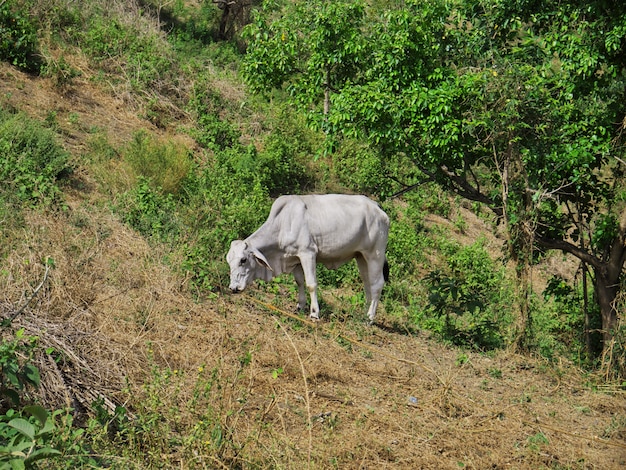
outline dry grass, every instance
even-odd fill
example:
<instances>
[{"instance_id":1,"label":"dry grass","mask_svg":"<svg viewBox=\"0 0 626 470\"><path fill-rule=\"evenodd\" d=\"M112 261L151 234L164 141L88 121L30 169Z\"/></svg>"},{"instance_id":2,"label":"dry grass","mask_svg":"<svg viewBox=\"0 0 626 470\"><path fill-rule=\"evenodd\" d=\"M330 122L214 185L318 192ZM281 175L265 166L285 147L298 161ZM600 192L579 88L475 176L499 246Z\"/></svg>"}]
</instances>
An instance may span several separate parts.
<instances>
[{"instance_id":1,"label":"dry grass","mask_svg":"<svg viewBox=\"0 0 626 470\"><path fill-rule=\"evenodd\" d=\"M585 385L587 378L569 364L552 365L504 351L490 357L446 348L423 334L413 335L395 330L382 316L378 326L370 328L342 322L313 324L247 296L222 296L196 304L185 291L185 280L171 272L162 262L160 253L105 212L77 204L66 214L33 215L7 262L2 286L4 313L22 305L43 276L42 260L50 256L56 263L45 286L15 322L39 338L44 347L55 347L55 354L41 354L39 365L44 373L42 399L51 407L70 405L87 414L94 399L101 396L138 414L148 411L153 400L170 435L179 435L182 445L152 436L167 467L194 468L216 467L329 468L463 468L620 468L626 457L626 405L619 393L597 393ZM213 431L218 424L224 437L221 445L215 445ZM149 460L127 461L128 466L150 467Z\"/></svg>"}]
</instances>

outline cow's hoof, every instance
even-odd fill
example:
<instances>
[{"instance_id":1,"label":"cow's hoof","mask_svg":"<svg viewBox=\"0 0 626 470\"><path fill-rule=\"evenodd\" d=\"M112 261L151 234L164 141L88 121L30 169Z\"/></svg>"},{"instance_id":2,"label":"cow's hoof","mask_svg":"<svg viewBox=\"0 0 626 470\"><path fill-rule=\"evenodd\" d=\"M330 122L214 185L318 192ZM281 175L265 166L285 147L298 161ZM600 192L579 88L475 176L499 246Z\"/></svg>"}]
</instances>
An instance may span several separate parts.
<instances>
[{"instance_id":1,"label":"cow's hoof","mask_svg":"<svg viewBox=\"0 0 626 470\"><path fill-rule=\"evenodd\" d=\"M315 323L319 322L320 321L319 317L310 316L309 319L311 321Z\"/></svg>"}]
</instances>

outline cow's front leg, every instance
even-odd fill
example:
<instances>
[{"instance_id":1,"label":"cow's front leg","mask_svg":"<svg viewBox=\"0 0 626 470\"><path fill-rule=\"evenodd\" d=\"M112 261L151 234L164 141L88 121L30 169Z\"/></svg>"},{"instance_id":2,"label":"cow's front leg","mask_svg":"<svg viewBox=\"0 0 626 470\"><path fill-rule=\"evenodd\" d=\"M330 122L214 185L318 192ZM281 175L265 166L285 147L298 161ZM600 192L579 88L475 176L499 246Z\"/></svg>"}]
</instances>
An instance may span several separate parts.
<instances>
[{"instance_id":1,"label":"cow's front leg","mask_svg":"<svg viewBox=\"0 0 626 470\"><path fill-rule=\"evenodd\" d=\"M297 309L300 311L305 309L307 300L305 286L305 278L303 270L301 265L297 265L293 272L294 278L298 287L298 298Z\"/></svg>"},{"instance_id":2,"label":"cow's front leg","mask_svg":"<svg viewBox=\"0 0 626 470\"><path fill-rule=\"evenodd\" d=\"M315 253L310 255L305 255L300 257L301 265L305 280L305 283L310 296L310 318L313 320L319 320L319 308L317 294L316 265Z\"/></svg>"}]
</instances>

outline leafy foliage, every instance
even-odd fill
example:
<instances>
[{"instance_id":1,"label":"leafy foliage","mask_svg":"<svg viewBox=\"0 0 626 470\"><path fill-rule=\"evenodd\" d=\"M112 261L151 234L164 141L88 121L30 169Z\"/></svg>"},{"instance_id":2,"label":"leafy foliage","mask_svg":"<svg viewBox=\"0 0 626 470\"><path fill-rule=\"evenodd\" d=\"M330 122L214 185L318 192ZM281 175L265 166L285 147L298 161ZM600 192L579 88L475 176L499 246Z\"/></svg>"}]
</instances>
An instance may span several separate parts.
<instances>
[{"instance_id":1,"label":"leafy foliage","mask_svg":"<svg viewBox=\"0 0 626 470\"><path fill-rule=\"evenodd\" d=\"M40 67L40 61L36 55L38 46L37 31L37 23L35 19L31 17L22 2L14 0L7 0L0 3L0 60L8 62L13 65L31 72L38 72Z\"/></svg>"},{"instance_id":2,"label":"leafy foliage","mask_svg":"<svg viewBox=\"0 0 626 470\"><path fill-rule=\"evenodd\" d=\"M237 127L227 120L220 117L225 113L225 109L226 104L219 93L211 89L211 84L201 79L196 85L194 93L188 105L193 111L196 116L197 127L190 131L191 135L197 140L200 145L209 149L218 151L227 149L237 145L241 136L241 132Z\"/></svg>"},{"instance_id":3,"label":"leafy foliage","mask_svg":"<svg viewBox=\"0 0 626 470\"><path fill-rule=\"evenodd\" d=\"M18 329L11 340L4 339L0 345L0 468L22 469L31 468L35 462L59 456L60 452L51 445L51 436L55 429L54 421L45 409L37 405L26 405L21 412L15 410L30 390L40 385L40 376L38 368L32 364L32 357L37 345L37 338L25 336L24 329ZM2 326L6 329L11 323Z\"/></svg>"},{"instance_id":4,"label":"leafy foliage","mask_svg":"<svg viewBox=\"0 0 626 470\"><path fill-rule=\"evenodd\" d=\"M119 208L123 215L123 220L146 237L158 241L173 241L181 230L175 215L176 204L172 195L163 193L158 189L154 189L146 177L140 177L137 185L122 198Z\"/></svg>"},{"instance_id":5,"label":"leafy foliage","mask_svg":"<svg viewBox=\"0 0 626 470\"><path fill-rule=\"evenodd\" d=\"M192 192L190 203L195 210L190 221L190 227L195 236L193 242L188 246L184 268L192 273L198 285L209 288L219 285L225 269L223 259L231 241L251 234L263 221L267 215L271 202L265 188L243 168L237 170L239 182L235 185L231 179L232 172L229 166L215 162L202 170L194 182L195 188Z\"/></svg>"},{"instance_id":6,"label":"leafy foliage","mask_svg":"<svg viewBox=\"0 0 626 470\"><path fill-rule=\"evenodd\" d=\"M435 317L424 321L444 338L456 344L481 349L491 349L501 347L506 343L509 326L513 316L509 302L512 297L512 291L506 289L507 283L503 268L498 269L480 241L466 247L460 247L452 243L448 245L449 255L445 272L439 270L431 271L425 278L429 290L428 311ZM438 323L442 318L444 323ZM433 323L434 318L439 319Z\"/></svg>"},{"instance_id":7,"label":"leafy foliage","mask_svg":"<svg viewBox=\"0 0 626 470\"><path fill-rule=\"evenodd\" d=\"M19 201L28 204L49 203L56 199L60 193L56 182L61 176L69 171L69 154L58 144L54 133L37 122L19 113L12 113L0 108L0 188Z\"/></svg>"},{"instance_id":8,"label":"leafy foliage","mask_svg":"<svg viewBox=\"0 0 626 470\"><path fill-rule=\"evenodd\" d=\"M35 462L60 456L61 452L49 445L51 435L56 429L53 419L44 408L34 405L24 408L24 413L17 413L12 410L8 413L0 417L0 455L0 463L5 468L18 469L33 468Z\"/></svg>"},{"instance_id":9,"label":"leafy foliage","mask_svg":"<svg viewBox=\"0 0 626 470\"><path fill-rule=\"evenodd\" d=\"M33 337L25 337L23 328L16 331L13 339L9 340L3 340L0 346L0 410L4 411L11 405L16 406L20 404L20 394L30 387L38 387L40 382L40 377L38 369L32 364L30 360L37 343L37 338ZM26 360L20 359L23 355L27 358Z\"/></svg>"},{"instance_id":10,"label":"leafy foliage","mask_svg":"<svg viewBox=\"0 0 626 470\"><path fill-rule=\"evenodd\" d=\"M325 90L339 87L350 81L361 62L367 57L364 39L359 33L359 26L364 18L364 6L361 2L349 1L326 2L317 0L310 2L298 2L287 5L285 14L280 19L272 21L271 12L258 11L254 22L245 29L243 36L251 40L243 65L243 74L249 85L257 91L267 91L287 84L289 95L305 109L320 102Z\"/></svg>"}]
</instances>

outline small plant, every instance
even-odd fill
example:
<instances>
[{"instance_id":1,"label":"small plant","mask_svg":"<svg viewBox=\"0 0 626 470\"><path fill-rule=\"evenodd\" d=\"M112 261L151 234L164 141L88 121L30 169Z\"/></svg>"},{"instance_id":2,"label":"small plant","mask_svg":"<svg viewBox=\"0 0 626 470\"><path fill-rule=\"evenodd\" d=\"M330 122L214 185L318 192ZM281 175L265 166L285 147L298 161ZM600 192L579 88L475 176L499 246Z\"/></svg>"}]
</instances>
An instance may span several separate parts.
<instances>
[{"instance_id":1,"label":"small plant","mask_svg":"<svg viewBox=\"0 0 626 470\"><path fill-rule=\"evenodd\" d=\"M57 429L52 418L45 409L39 406L28 406L20 413L10 410L4 415L0 417L0 452L0 463L3 468L18 469L31 468L35 462L61 455L60 451L50 446L49 444L52 433Z\"/></svg>"},{"instance_id":2,"label":"small plant","mask_svg":"<svg viewBox=\"0 0 626 470\"><path fill-rule=\"evenodd\" d=\"M461 247L446 240L441 248L447 255L447 268L430 271L425 280L429 291L427 312L431 316L425 320L425 325L440 335L442 339L450 341L455 344L482 350L489 350L503 346L506 328L510 319L508 313L512 302L506 284L502 268L498 269L483 246L481 240L466 247Z\"/></svg>"},{"instance_id":3,"label":"small plant","mask_svg":"<svg viewBox=\"0 0 626 470\"><path fill-rule=\"evenodd\" d=\"M57 142L53 132L45 128L35 121L19 113L10 113L0 108L0 187L19 201L32 204L49 203L59 197L60 191L57 185L57 180L64 174L69 172L69 155Z\"/></svg>"},{"instance_id":4,"label":"small plant","mask_svg":"<svg viewBox=\"0 0 626 470\"><path fill-rule=\"evenodd\" d=\"M455 361L455 364L459 367L460 367L468 363L469 361L469 357L467 354L463 353L459 353Z\"/></svg>"},{"instance_id":5,"label":"small plant","mask_svg":"<svg viewBox=\"0 0 626 470\"><path fill-rule=\"evenodd\" d=\"M81 75L80 71L70 65L65 59L62 54L58 59L48 59L45 66L42 69L41 76L49 77L54 85L58 89L63 90L71 86L75 78Z\"/></svg>"},{"instance_id":6,"label":"small plant","mask_svg":"<svg viewBox=\"0 0 626 470\"><path fill-rule=\"evenodd\" d=\"M37 344L37 337L29 337L25 335L24 328L16 331L13 339L9 340L3 340L0 346L0 411L6 411L11 405L16 406L20 404L20 394L24 392L28 387L35 387L39 386L40 380L39 370L29 361ZM26 356L26 361L20 358Z\"/></svg>"},{"instance_id":7,"label":"small plant","mask_svg":"<svg viewBox=\"0 0 626 470\"><path fill-rule=\"evenodd\" d=\"M79 437L83 431L67 426L64 432L56 424L56 417L62 412L56 411L51 414L39 405L28 405L19 411L15 408L27 397L26 393L28 389L38 387L40 383L39 370L32 364L31 359L37 345L37 337L25 336L24 329L15 331L13 340L3 340L0 349L0 468L15 469L33 468L34 463L63 455L64 451L86 454L83 448L70 447L70 441L61 437L68 433Z\"/></svg>"},{"instance_id":8,"label":"small plant","mask_svg":"<svg viewBox=\"0 0 626 470\"><path fill-rule=\"evenodd\" d=\"M546 436L542 432L538 432L538 433L534 435L527 438L527 444L529 449L533 451L538 452L541 448L541 447L549 444L549 441Z\"/></svg>"},{"instance_id":9,"label":"small plant","mask_svg":"<svg viewBox=\"0 0 626 470\"><path fill-rule=\"evenodd\" d=\"M457 229L459 233L464 234L466 233L468 226L468 224L465 218L460 214L455 218L454 225L456 229Z\"/></svg>"},{"instance_id":10,"label":"small plant","mask_svg":"<svg viewBox=\"0 0 626 470\"><path fill-rule=\"evenodd\" d=\"M190 103L190 106L196 114L197 128L192 130L191 134L201 146L214 150L223 150L237 146L241 133L233 124L226 120L222 119L221 115L226 103L222 98L219 93L211 89L209 83L201 83L196 86L195 94Z\"/></svg>"},{"instance_id":11,"label":"small plant","mask_svg":"<svg viewBox=\"0 0 626 470\"><path fill-rule=\"evenodd\" d=\"M173 241L179 233L179 227L176 218L176 203L171 195L165 195L152 189L149 179L140 177L137 186L125 195L119 211L123 213L124 221L146 237L161 241Z\"/></svg>"},{"instance_id":12,"label":"small plant","mask_svg":"<svg viewBox=\"0 0 626 470\"><path fill-rule=\"evenodd\" d=\"M37 45L37 25L28 14L16 1L10 0L0 2L0 60L8 62L16 66L31 72L38 72L40 65L36 55Z\"/></svg>"}]
</instances>

